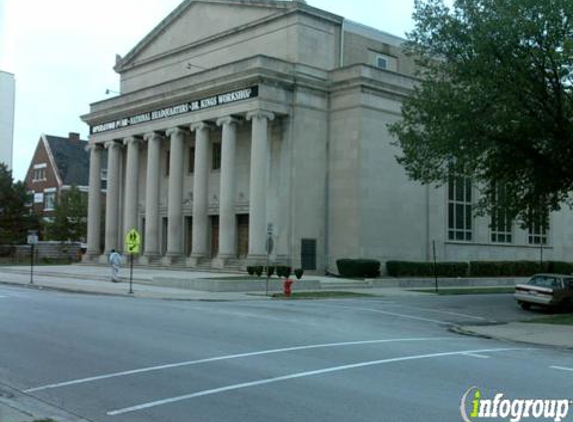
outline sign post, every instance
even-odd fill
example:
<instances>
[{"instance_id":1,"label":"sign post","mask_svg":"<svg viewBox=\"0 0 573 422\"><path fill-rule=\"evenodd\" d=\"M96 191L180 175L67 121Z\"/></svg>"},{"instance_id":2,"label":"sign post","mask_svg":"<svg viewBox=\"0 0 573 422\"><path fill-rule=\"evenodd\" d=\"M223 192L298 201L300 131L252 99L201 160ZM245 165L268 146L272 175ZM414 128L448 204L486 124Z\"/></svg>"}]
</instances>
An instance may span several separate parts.
<instances>
[{"instance_id":1,"label":"sign post","mask_svg":"<svg viewBox=\"0 0 573 422\"><path fill-rule=\"evenodd\" d=\"M436 255L436 251L435 240L432 241L433 249L433 266L435 282L435 292L438 293L438 285L437 268Z\"/></svg>"},{"instance_id":2,"label":"sign post","mask_svg":"<svg viewBox=\"0 0 573 422\"><path fill-rule=\"evenodd\" d=\"M30 264L31 268L30 273L30 284L34 284L33 282L33 278L34 256L34 252L35 246L38 242L38 236L37 231L28 231L27 242L31 247L31 251Z\"/></svg>"},{"instance_id":3,"label":"sign post","mask_svg":"<svg viewBox=\"0 0 573 422\"><path fill-rule=\"evenodd\" d=\"M125 250L129 253L130 257L130 273L129 294L133 294L132 282L133 278L133 260L134 254L138 254L140 251L141 240L141 236L136 229L132 228L126 235L125 242Z\"/></svg>"},{"instance_id":4,"label":"sign post","mask_svg":"<svg viewBox=\"0 0 573 422\"><path fill-rule=\"evenodd\" d=\"M267 238L265 246L266 251L267 255L266 280L266 284L265 295L268 296L269 284L270 270L269 272L270 254L272 253L274 246L274 242L272 237L273 231L273 227L272 223L269 223L267 227Z\"/></svg>"}]
</instances>

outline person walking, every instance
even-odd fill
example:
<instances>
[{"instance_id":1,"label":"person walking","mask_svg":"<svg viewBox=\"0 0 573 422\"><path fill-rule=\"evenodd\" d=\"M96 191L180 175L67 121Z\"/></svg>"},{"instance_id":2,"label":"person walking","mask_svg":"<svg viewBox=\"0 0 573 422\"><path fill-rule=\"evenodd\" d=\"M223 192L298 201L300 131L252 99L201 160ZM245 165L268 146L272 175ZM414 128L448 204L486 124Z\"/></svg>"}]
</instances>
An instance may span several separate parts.
<instances>
[{"instance_id":1,"label":"person walking","mask_svg":"<svg viewBox=\"0 0 573 422\"><path fill-rule=\"evenodd\" d=\"M113 248L109 257L109 263L111 264L112 268L112 282L116 283L120 281L119 273L120 267L122 263L122 258L120 254L114 249Z\"/></svg>"}]
</instances>

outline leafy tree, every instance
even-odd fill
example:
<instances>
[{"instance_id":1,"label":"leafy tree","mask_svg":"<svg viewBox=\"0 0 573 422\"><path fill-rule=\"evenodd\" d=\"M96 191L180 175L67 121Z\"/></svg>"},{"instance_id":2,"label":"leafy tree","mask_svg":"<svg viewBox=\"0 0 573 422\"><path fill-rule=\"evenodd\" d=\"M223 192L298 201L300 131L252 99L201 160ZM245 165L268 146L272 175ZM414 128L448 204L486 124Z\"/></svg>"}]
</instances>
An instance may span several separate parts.
<instances>
[{"instance_id":1,"label":"leafy tree","mask_svg":"<svg viewBox=\"0 0 573 422\"><path fill-rule=\"evenodd\" d=\"M63 241L80 241L85 240L87 231L87 195L79 190L76 186L72 186L69 190L63 191L55 205L53 219L45 223L46 234L46 238L50 240Z\"/></svg>"},{"instance_id":2,"label":"leafy tree","mask_svg":"<svg viewBox=\"0 0 573 422\"><path fill-rule=\"evenodd\" d=\"M415 29L409 34L405 49L417 60L419 83L412 95L403 102L403 120L389 126L404 154L397 158L412 179L426 183L445 184L453 164L457 172L472 178L482 192L476 209L480 212L489 212L502 205L511 215L520 217L524 222L530 222L535 209L558 210L563 203L571 202L570 193L573 187L573 0L455 0L451 9L440 0L415 0ZM505 187L504 203L500 205L495 186Z\"/></svg>"},{"instance_id":3,"label":"leafy tree","mask_svg":"<svg viewBox=\"0 0 573 422\"><path fill-rule=\"evenodd\" d=\"M30 206L31 198L24 183L20 181L14 182L12 174L5 163L0 163L0 244L12 244L25 243L28 230L38 230L38 218L33 212Z\"/></svg>"}]
</instances>

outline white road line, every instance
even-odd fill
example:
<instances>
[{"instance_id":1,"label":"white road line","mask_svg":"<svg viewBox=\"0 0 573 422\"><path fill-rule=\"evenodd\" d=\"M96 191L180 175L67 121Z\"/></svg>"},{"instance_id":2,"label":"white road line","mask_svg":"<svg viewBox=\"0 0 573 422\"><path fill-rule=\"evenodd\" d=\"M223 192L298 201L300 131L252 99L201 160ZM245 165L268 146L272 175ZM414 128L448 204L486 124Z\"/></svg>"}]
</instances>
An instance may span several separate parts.
<instances>
[{"instance_id":1,"label":"white road line","mask_svg":"<svg viewBox=\"0 0 573 422\"><path fill-rule=\"evenodd\" d=\"M463 317L482 321L495 322L497 322L483 317L477 316L461 313L433 309L413 307L414 306L399 305L403 307L410 309L416 309L425 311L430 312L441 313L455 316L459 316Z\"/></svg>"},{"instance_id":2,"label":"white road line","mask_svg":"<svg viewBox=\"0 0 573 422\"><path fill-rule=\"evenodd\" d=\"M0 298L6 298L9 296L0 295Z\"/></svg>"},{"instance_id":3,"label":"white road line","mask_svg":"<svg viewBox=\"0 0 573 422\"><path fill-rule=\"evenodd\" d=\"M550 366L550 368L558 370L567 371L572 371L573 373L573 368L562 367L558 366Z\"/></svg>"},{"instance_id":4,"label":"white road line","mask_svg":"<svg viewBox=\"0 0 573 422\"><path fill-rule=\"evenodd\" d=\"M114 416L181 401L225 392L235 390L268 384L295 379L358 368L404 361L409 361L442 357L478 353L489 353L516 350L523 350L516 348L500 348L496 349L485 349L438 353L409 356L387 359L363 362L354 364L332 367L311 371L303 372L282 376L238 384L235 384L222 387L164 399L106 412L107 416Z\"/></svg>"},{"instance_id":5,"label":"white road line","mask_svg":"<svg viewBox=\"0 0 573 422\"><path fill-rule=\"evenodd\" d=\"M450 322L432 319L403 314L376 309L359 307L344 306L334 305L323 305L326 307L334 307L353 310L358 311L362 311L378 313L403 318L417 320L421 321L434 323L442 325L451 325Z\"/></svg>"},{"instance_id":6,"label":"white road line","mask_svg":"<svg viewBox=\"0 0 573 422\"><path fill-rule=\"evenodd\" d=\"M491 358L488 356L482 355L474 353L464 353L464 355L477 358L487 359Z\"/></svg>"},{"instance_id":7,"label":"white road line","mask_svg":"<svg viewBox=\"0 0 573 422\"><path fill-rule=\"evenodd\" d=\"M24 390L25 393L30 393L38 391L57 388L72 385L90 382L117 377L167 369L179 367L219 361L271 354L321 348L351 346L374 344L398 342L411 342L450 340L453 337L436 337L434 338L412 338L390 339L343 342L290 347L228 355L181 362L137 369L107 374L46 385Z\"/></svg>"}]
</instances>

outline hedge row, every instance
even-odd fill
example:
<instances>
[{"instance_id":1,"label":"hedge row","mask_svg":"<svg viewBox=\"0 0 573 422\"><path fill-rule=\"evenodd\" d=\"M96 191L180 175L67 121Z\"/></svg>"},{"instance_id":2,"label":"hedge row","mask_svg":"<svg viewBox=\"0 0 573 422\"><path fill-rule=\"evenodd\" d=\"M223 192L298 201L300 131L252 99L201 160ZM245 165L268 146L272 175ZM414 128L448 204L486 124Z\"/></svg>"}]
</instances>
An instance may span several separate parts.
<instances>
[{"instance_id":1,"label":"hedge row","mask_svg":"<svg viewBox=\"0 0 573 422\"><path fill-rule=\"evenodd\" d=\"M364 277L372 278L380 276L380 261L376 260L362 259L339 259L336 261L339 274L343 277L356 278L366 278Z\"/></svg>"},{"instance_id":2,"label":"hedge row","mask_svg":"<svg viewBox=\"0 0 573 422\"><path fill-rule=\"evenodd\" d=\"M436 265L436 272L439 277L501 277L505 276L526 277L541 272L545 272L567 274L573 274L573 263L558 261L550 261L544 262L542 266L538 261L472 261L468 262L438 262ZM434 276L434 264L426 262L396 261L388 261L386 264L388 275L395 277L429 277Z\"/></svg>"},{"instance_id":3,"label":"hedge row","mask_svg":"<svg viewBox=\"0 0 573 422\"><path fill-rule=\"evenodd\" d=\"M394 261L387 261L386 264L388 275L395 277L402 277L406 276L419 277L434 276L434 264L426 262ZM469 270L469 264L466 262L438 262L436 265L436 275L443 277L466 277Z\"/></svg>"}]
</instances>

